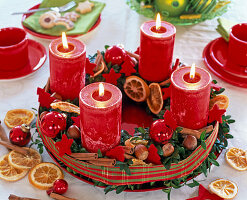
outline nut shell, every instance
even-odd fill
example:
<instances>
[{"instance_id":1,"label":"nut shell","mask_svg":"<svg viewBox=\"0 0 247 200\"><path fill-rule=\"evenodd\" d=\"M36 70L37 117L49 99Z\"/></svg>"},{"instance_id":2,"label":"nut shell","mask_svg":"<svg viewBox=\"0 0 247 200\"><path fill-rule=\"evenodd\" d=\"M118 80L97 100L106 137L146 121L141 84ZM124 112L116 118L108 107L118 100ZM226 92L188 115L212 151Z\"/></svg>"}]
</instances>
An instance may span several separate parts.
<instances>
[{"instance_id":1,"label":"nut shell","mask_svg":"<svg viewBox=\"0 0 247 200\"><path fill-rule=\"evenodd\" d=\"M189 150L194 150L197 146L197 138L194 136L190 135L186 135L182 144L183 144L184 147Z\"/></svg>"},{"instance_id":2,"label":"nut shell","mask_svg":"<svg viewBox=\"0 0 247 200\"><path fill-rule=\"evenodd\" d=\"M130 137L129 139L125 141L125 146L133 148L135 147L135 145L131 143L133 142L129 141L132 139Z\"/></svg>"},{"instance_id":3,"label":"nut shell","mask_svg":"<svg viewBox=\"0 0 247 200\"><path fill-rule=\"evenodd\" d=\"M140 160L146 160L148 156L149 153L147 147L141 144L140 144L136 146L135 149L135 154L136 158L138 158Z\"/></svg>"},{"instance_id":4,"label":"nut shell","mask_svg":"<svg viewBox=\"0 0 247 200\"><path fill-rule=\"evenodd\" d=\"M163 156L166 157L167 157L173 154L174 150L174 146L170 143L165 144L162 148L163 152Z\"/></svg>"},{"instance_id":5,"label":"nut shell","mask_svg":"<svg viewBox=\"0 0 247 200\"><path fill-rule=\"evenodd\" d=\"M148 144L148 140L142 140L144 139L140 140L131 140L135 137L133 137L129 138L129 139L125 141L125 146L129 146L129 147L133 148L138 145L141 144L145 146Z\"/></svg>"}]
</instances>

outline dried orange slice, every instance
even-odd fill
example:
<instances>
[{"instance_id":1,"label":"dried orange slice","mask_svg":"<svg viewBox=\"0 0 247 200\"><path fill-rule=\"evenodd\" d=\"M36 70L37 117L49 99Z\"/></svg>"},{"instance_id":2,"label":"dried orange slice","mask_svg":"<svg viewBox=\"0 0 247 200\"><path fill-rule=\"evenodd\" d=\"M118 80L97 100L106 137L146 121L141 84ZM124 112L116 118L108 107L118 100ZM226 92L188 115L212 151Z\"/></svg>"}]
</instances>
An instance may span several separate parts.
<instances>
[{"instance_id":1,"label":"dried orange slice","mask_svg":"<svg viewBox=\"0 0 247 200\"><path fill-rule=\"evenodd\" d=\"M24 124L29 125L30 125L33 120L35 117L35 116L34 112L26 109L12 109L14 110L9 110L6 114L5 118L4 119L5 124L10 128L14 128L16 126Z\"/></svg>"},{"instance_id":2,"label":"dried orange slice","mask_svg":"<svg viewBox=\"0 0 247 200\"><path fill-rule=\"evenodd\" d=\"M7 181L15 181L19 180L25 176L27 174L28 170L24 169L24 170L14 168L14 167L9 164L8 159L8 153L0 158L0 178Z\"/></svg>"},{"instance_id":3,"label":"dried orange slice","mask_svg":"<svg viewBox=\"0 0 247 200\"><path fill-rule=\"evenodd\" d=\"M229 98L225 95L217 95L219 96L215 96L212 100L211 98L209 105L209 106L210 111L216 103L218 105L220 109L227 109L227 108L229 104Z\"/></svg>"},{"instance_id":4,"label":"dried orange slice","mask_svg":"<svg viewBox=\"0 0 247 200\"><path fill-rule=\"evenodd\" d=\"M28 155L24 155L15 151L11 151L8 156L8 158L9 164L17 169L29 169L33 167L41 162L41 155L35 150L31 148L24 147L29 153Z\"/></svg>"},{"instance_id":5,"label":"dried orange slice","mask_svg":"<svg viewBox=\"0 0 247 200\"><path fill-rule=\"evenodd\" d=\"M238 148L232 147L234 148L230 148L226 153L225 158L228 164L235 169L241 171L247 170L247 165L246 152L243 150Z\"/></svg>"},{"instance_id":6,"label":"dried orange slice","mask_svg":"<svg viewBox=\"0 0 247 200\"><path fill-rule=\"evenodd\" d=\"M58 102L51 103L51 108L56 109L58 109L65 112L75 113L80 114L80 108L77 106L68 102L60 101Z\"/></svg>"},{"instance_id":7,"label":"dried orange slice","mask_svg":"<svg viewBox=\"0 0 247 200\"><path fill-rule=\"evenodd\" d=\"M141 102L145 101L148 97L150 93L150 90L148 86L144 80L139 77L135 76L129 76L128 78L127 76L124 86L124 90L127 96L133 100L137 102Z\"/></svg>"},{"instance_id":8,"label":"dried orange slice","mask_svg":"<svg viewBox=\"0 0 247 200\"><path fill-rule=\"evenodd\" d=\"M237 185L233 182L229 180L219 179L214 181L209 184L209 188L212 193L214 193L224 199L231 199L235 197L237 195L238 189Z\"/></svg>"},{"instance_id":9,"label":"dried orange slice","mask_svg":"<svg viewBox=\"0 0 247 200\"><path fill-rule=\"evenodd\" d=\"M42 190L46 190L52 187L54 182L58 179L62 179L64 176L64 175L61 169L56 165L52 163L44 162L37 165L30 170L28 177L30 183L35 187Z\"/></svg>"},{"instance_id":10,"label":"dried orange slice","mask_svg":"<svg viewBox=\"0 0 247 200\"><path fill-rule=\"evenodd\" d=\"M150 95L147 99L147 102L148 106L152 113L157 114L162 110L163 106L163 100L161 88L159 84L157 83L152 83L149 85L150 91Z\"/></svg>"}]
</instances>

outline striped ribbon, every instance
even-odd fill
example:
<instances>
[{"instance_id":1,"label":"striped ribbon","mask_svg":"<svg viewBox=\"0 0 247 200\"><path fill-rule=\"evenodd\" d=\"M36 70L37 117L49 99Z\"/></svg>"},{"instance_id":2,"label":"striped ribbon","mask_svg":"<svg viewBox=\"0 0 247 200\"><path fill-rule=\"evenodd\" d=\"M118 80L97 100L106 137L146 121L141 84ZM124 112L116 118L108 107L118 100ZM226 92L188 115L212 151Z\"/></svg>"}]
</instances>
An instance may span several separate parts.
<instances>
[{"instance_id":1,"label":"striped ribbon","mask_svg":"<svg viewBox=\"0 0 247 200\"><path fill-rule=\"evenodd\" d=\"M40 126L40 120L38 119L36 124L40 136L44 144L48 149L58 160L62 162L68 167L80 174L89 178L111 185L120 185L137 184L141 184L149 182L159 181L163 181L180 178L185 176L191 173L202 164L202 163L208 156L216 140L218 134L219 122L217 122L212 133L206 140L206 151L199 145L190 156L176 164L174 163L172 164L170 169L167 171L163 165L145 166L130 166L131 175L127 175L125 172L120 170L119 167L102 167L91 164L81 161L75 159L67 155L59 156L59 152L55 147L55 142L50 138L41 133Z\"/></svg>"}]
</instances>

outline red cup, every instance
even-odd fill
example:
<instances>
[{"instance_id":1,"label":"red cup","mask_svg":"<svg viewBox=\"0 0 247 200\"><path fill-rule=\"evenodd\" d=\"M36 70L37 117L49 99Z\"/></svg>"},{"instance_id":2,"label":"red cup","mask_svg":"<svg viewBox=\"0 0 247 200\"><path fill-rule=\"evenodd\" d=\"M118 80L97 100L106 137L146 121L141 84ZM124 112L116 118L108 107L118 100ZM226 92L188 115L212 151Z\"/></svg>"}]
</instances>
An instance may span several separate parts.
<instances>
[{"instance_id":1,"label":"red cup","mask_svg":"<svg viewBox=\"0 0 247 200\"><path fill-rule=\"evenodd\" d=\"M28 40L26 34L26 32L22 29L15 27L6 27L8 28L4 28L0 29L0 71L14 71L18 69L23 68L28 62Z\"/></svg>"},{"instance_id":2,"label":"red cup","mask_svg":"<svg viewBox=\"0 0 247 200\"><path fill-rule=\"evenodd\" d=\"M236 64L246 67L247 65L247 23L241 23L243 24L238 24L233 26L231 29L229 41L228 54L229 59L235 63Z\"/></svg>"}]
</instances>

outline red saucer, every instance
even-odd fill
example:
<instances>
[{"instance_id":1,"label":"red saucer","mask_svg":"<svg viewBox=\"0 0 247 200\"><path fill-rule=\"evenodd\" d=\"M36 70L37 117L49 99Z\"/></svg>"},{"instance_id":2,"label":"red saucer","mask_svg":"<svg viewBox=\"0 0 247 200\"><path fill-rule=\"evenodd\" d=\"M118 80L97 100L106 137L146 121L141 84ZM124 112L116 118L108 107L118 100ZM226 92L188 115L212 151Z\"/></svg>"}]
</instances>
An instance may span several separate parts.
<instances>
[{"instance_id":1,"label":"red saucer","mask_svg":"<svg viewBox=\"0 0 247 200\"><path fill-rule=\"evenodd\" d=\"M242 72L240 71L236 72L229 71L229 68L233 65L235 65L231 68L233 68L237 66L230 62L226 60L227 51L227 47L228 47L227 43L223 41L225 39L221 38L217 38L209 43L204 49L202 57L205 64L214 74L223 80L235 86L247 88L247 76L245 77L244 77Z\"/></svg>"},{"instance_id":2,"label":"red saucer","mask_svg":"<svg viewBox=\"0 0 247 200\"><path fill-rule=\"evenodd\" d=\"M228 58L228 44L222 37L213 41L213 42L210 47L209 51L210 51L211 58L221 66L226 71L236 76L247 78L247 67L245 67L238 65L234 63L229 59Z\"/></svg>"},{"instance_id":3,"label":"red saucer","mask_svg":"<svg viewBox=\"0 0 247 200\"><path fill-rule=\"evenodd\" d=\"M59 38L61 36L53 36L45 34L39 33L38 33L28 28L23 25L23 21L27 18L33 14L33 13L29 14L23 14L21 22L23 29L30 34L39 38L51 40ZM98 19L95 23L87 33L91 32L93 30L100 24L101 20L101 15L99 15ZM36 5L29 9L29 10L34 9L35 9L39 8L40 4L38 4ZM78 37L83 35L85 34L80 34L76 35L69 35L69 37Z\"/></svg>"},{"instance_id":4,"label":"red saucer","mask_svg":"<svg viewBox=\"0 0 247 200\"><path fill-rule=\"evenodd\" d=\"M28 41L29 63L24 67L15 71L0 71L0 80L9 80L22 78L27 76L33 73L43 66L44 62L45 62L47 57L45 48L44 47L44 46L37 42L33 40L28 39ZM1 60L0 62L1 64Z\"/></svg>"}]
</instances>

